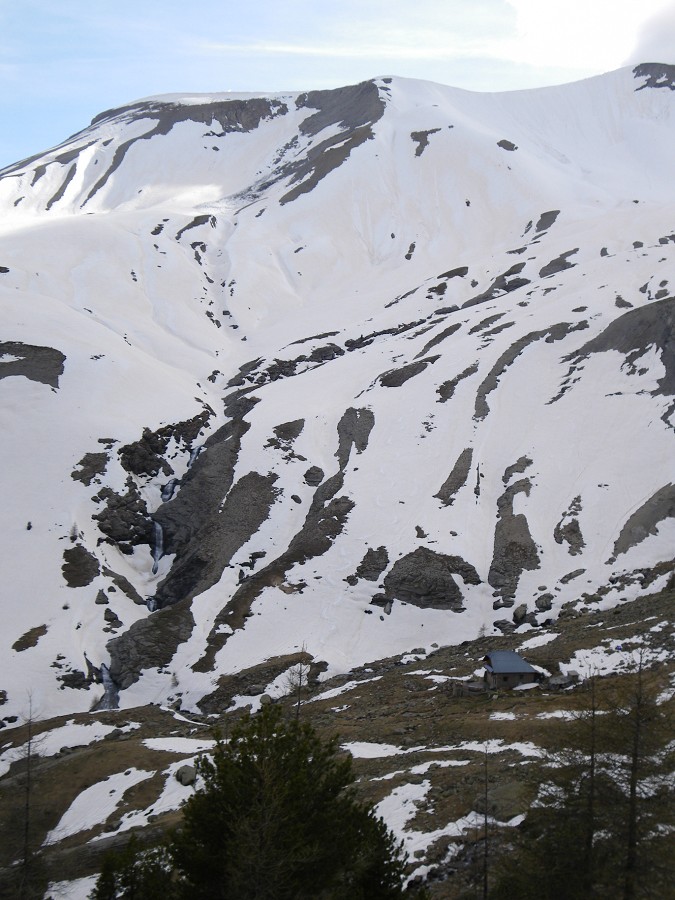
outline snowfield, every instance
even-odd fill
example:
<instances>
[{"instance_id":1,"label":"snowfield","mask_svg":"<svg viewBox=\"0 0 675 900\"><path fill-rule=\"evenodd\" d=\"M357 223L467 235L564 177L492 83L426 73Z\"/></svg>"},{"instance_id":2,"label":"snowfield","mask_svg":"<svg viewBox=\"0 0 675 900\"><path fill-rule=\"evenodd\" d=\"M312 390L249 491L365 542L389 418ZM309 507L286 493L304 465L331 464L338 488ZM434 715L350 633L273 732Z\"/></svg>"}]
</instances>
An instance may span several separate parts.
<instances>
[{"instance_id":1,"label":"snowfield","mask_svg":"<svg viewBox=\"0 0 675 900\"><path fill-rule=\"evenodd\" d=\"M59 147L0 172L0 301L3 313L0 371L4 615L0 651L0 718L8 726L27 711L27 690L40 717L153 703L211 710L230 676L275 659L280 665L259 686L276 696L297 653L306 652L328 677L378 659L490 634L537 627L572 604L608 607L664 585L672 573L675 532L673 320L675 265L674 68L642 66L559 87L500 94L477 94L426 82L384 78L343 89L284 95L174 95L148 99L104 114ZM604 648L569 661L575 669L609 664ZM59 826L67 833L87 825L78 808ZM546 638L533 635L522 646L540 646ZM238 706L254 703L233 689Z\"/></svg>"}]
</instances>

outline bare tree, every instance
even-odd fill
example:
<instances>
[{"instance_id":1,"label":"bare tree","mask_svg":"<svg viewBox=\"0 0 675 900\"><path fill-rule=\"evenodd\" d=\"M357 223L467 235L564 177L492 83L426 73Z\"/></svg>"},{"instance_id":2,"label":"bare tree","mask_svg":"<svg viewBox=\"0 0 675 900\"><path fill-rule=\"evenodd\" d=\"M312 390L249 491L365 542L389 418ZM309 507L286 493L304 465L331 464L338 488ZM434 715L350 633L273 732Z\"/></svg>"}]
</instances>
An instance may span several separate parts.
<instances>
[{"instance_id":1,"label":"bare tree","mask_svg":"<svg viewBox=\"0 0 675 900\"><path fill-rule=\"evenodd\" d=\"M36 885L40 878L40 867L34 842L32 815L33 810L34 772L34 758L39 747L40 739L34 736L35 712L32 693L29 691L27 713L23 716L27 733L25 742L21 750L21 758L24 764L23 821L19 875L18 895L21 900L26 900L40 893Z\"/></svg>"},{"instance_id":2,"label":"bare tree","mask_svg":"<svg viewBox=\"0 0 675 900\"><path fill-rule=\"evenodd\" d=\"M576 774L578 795L580 800L579 809L583 842L582 870L586 891L592 893L595 876L596 837L599 826L597 813L600 789L599 772L598 727L605 710L601 708L597 685L598 681L597 671L593 670L585 681L586 691L582 705L573 717L574 721L570 731L570 747L564 751L564 761ZM557 761L561 761L560 753Z\"/></svg>"},{"instance_id":3,"label":"bare tree","mask_svg":"<svg viewBox=\"0 0 675 900\"><path fill-rule=\"evenodd\" d=\"M672 706L666 671L648 667L644 652L636 654L633 668L618 676L588 678L588 690L580 696L580 706L563 738L564 746L549 755L535 806L531 809L519 839L514 840L513 854L504 861L490 895L495 900L517 897L521 900L583 900L592 896L628 899L669 897L675 876L671 840L675 825L672 776L674 757Z\"/></svg>"},{"instance_id":4,"label":"bare tree","mask_svg":"<svg viewBox=\"0 0 675 900\"><path fill-rule=\"evenodd\" d=\"M489 823L488 806L488 745L486 741L484 751L484 799L484 841L483 864L483 900L487 900L488 896L489 880L489 848L488 827Z\"/></svg>"},{"instance_id":5,"label":"bare tree","mask_svg":"<svg viewBox=\"0 0 675 900\"><path fill-rule=\"evenodd\" d=\"M623 846L623 900L633 900L636 896L645 894L645 885L657 880L660 866L664 860L672 878L672 865L669 852L661 853L660 838L673 826L673 746L671 742L673 731L672 700L668 703L661 700L663 681L658 672L647 670L645 650L640 649L631 665L632 672L621 679L613 698L615 743L613 760L613 775L620 792L618 803L622 827L621 842ZM648 878L642 879L642 873L648 873Z\"/></svg>"},{"instance_id":6,"label":"bare tree","mask_svg":"<svg viewBox=\"0 0 675 900\"><path fill-rule=\"evenodd\" d=\"M295 719L299 721L301 704L303 695L306 691L308 685L310 670L310 665L302 658L287 671L286 681L287 693L294 698ZM303 657L307 657L306 647L303 642L302 651Z\"/></svg>"}]
</instances>

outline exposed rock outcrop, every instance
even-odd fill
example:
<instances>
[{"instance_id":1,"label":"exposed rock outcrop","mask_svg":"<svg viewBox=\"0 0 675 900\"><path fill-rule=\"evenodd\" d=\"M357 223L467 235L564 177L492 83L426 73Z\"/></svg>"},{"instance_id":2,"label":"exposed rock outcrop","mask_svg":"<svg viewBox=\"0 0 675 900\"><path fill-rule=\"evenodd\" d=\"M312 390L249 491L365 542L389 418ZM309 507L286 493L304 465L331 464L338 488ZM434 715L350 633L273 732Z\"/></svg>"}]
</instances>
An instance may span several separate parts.
<instances>
[{"instance_id":1,"label":"exposed rock outcrop","mask_svg":"<svg viewBox=\"0 0 675 900\"><path fill-rule=\"evenodd\" d=\"M572 267L576 264L568 262L568 258L578 252L579 247L571 250L564 252L541 268L538 275L542 278L546 278Z\"/></svg>"},{"instance_id":2,"label":"exposed rock outcrop","mask_svg":"<svg viewBox=\"0 0 675 900\"><path fill-rule=\"evenodd\" d=\"M109 674L116 688L125 689L138 680L143 669L162 668L171 660L179 645L189 638L195 624L189 605L189 601L183 601L166 609L161 609L147 618L136 621L126 632L108 642L107 649L110 655Z\"/></svg>"},{"instance_id":3,"label":"exposed rock outcrop","mask_svg":"<svg viewBox=\"0 0 675 900\"><path fill-rule=\"evenodd\" d=\"M437 361L439 357L435 356L419 360L397 369L391 370L382 374L379 379L383 387L399 387L412 378L424 371L428 365Z\"/></svg>"},{"instance_id":4,"label":"exposed rock outcrop","mask_svg":"<svg viewBox=\"0 0 675 900\"><path fill-rule=\"evenodd\" d=\"M441 128L435 128L411 132L410 137L417 145L415 149L415 156L419 158L422 154L429 144L429 135L441 132Z\"/></svg>"},{"instance_id":5,"label":"exposed rock outcrop","mask_svg":"<svg viewBox=\"0 0 675 900\"><path fill-rule=\"evenodd\" d=\"M204 494L202 501L205 514L190 520L182 517L177 527L175 519L169 518L169 511L162 508L155 517L165 530L165 552L177 552L177 557L169 573L159 586L151 604L156 608L165 607L185 598L189 599L206 590L218 581L234 555L256 532L267 518L278 493L274 486L278 476L274 473L263 475L250 471L235 483L218 509L214 509L212 496ZM178 529L187 539L177 544ZM191 499L198 503L198 495L196 491Z\"/></svg>"},{"instance_id":6,"label":"exposed rock outcrop","mask_svg":"<svg viewBox=\"0 0 675 900\"><path fill-rule=\"evenodd\" d=\"M617 318L596 337L589 341L565 359L578 363L591 354L614 350L625 355L625 367L629 374L635 373L637 360L652 346L658 347L665 373L658 383L658 393L668 396L675 395L675 297L667 297L629 311Z\"/></svg>"},{"instance_id":7,"label":"exposed rock outcrop","mask_svg":"<svg viewBox=\"0 0 675 900\"><path fill-rule=\"evenodd\" d=\"M452 379L449 380L440 385L437 389L440 399L436 402L443 403L451 399L459 383L464 379L469 377L477 372L479 367L478 363L474 363Z\"/></svg>"},{"instance_id":8,"label":"exposed rock outcrop","mask_svg":"<svg viewBox=\"0 0 675 900\"><path fill-rule=\"evenodd\" d=\"M646 88L663 88L671 90L675 90L675 66L661 63L644 63L637 66L632 70L635 78L644 78L645 80L643 84L636 88L636 90L642 90Z\"/></svg>"},{"instance_id":9,"label":"exposed rock outcrop","mask_svg":"<svg viewBox=\"0 0 675 900\"><path fill-rule=\"evenodd\" d=\"M99 501L105 501L105 508L92 518L98 522L98 528L106 537L109 543L115 544L122 553L129 554L133 552L133 547L142 544L151 544L153 535L152 525L145 500L143 499L133 478L129 476L126 481L126 492L122 495L105 486L94 498Z\"/></svg>"},{"instance_id":10,"label":"exposed rock outcrop","mask_svg":"<svg viewBox=\"0 0 675 900\"><path fill-rule=\"evenodd\" d=\"M78 544L73 547L66 549L63 554L62 575L69 587L81 587L89 585L100 572L100 565L97 559L83 546Z\"/></svg>"},{"instance_id":11,"label":"exposed rock outcrop","mask_svg":"<svg viewBox=\"0 0 675 900\"><path fill-rule=\"evenodd\" d=\"M493 299L516 290L530 283L530 279L519 276L526 264L524 261L513 265L506 271L495 278L488 288L468 301L461 305L464 308L474 306Z\"/></svg>"},{"instance_id":12,"label":"exposed rock outcrop","mask_svg":"<svg viewBox=\"0 0 675 900\"><path fill-rule=\"evenodd\" d=\"M435 495L445 506L453 505L455 494L466 484L471 468L473 455L473 449L469 447L464 449L458 458L450 474L439 490Z\"/></svg>"},{"instance_id":13,"label":"exposed rock outcrop","mask_svg":"<svg viewBox=\"0 0 675 900\"><path fill-rule=\"evenodd\" d=\"M301 122L300 129L303 135L315 136L330 126L339 125L341 130L309 148L300 160L285 165L280 172L281 177L290 177L294 187L281 197L280 203L285 204L312 190L321 180L345 161L356 147L373 137L372 125L383 116L385 105L375 81L366 81L356 85L330 90L311 91L298 97L295 104L298 109L306 108L318 110Z\"/></svg>"},{"instance_id":14,"label":"exposed rock outcrop","mask_svg":"<svg viewBox=\"0 0 675 900\"><path fill-rule=\"evenodd\" d=\"M56 390L59 386L59 378L63 373L66 356L58 350L49 347L25 344L20 342L6 341L0 343L0 379L13 376L22 376L32 381L47 384Z\"/></svg>"},{"instance_id":15,"label":"exposed rock outcrop","mask_svg":"<svg viewBox=\"0 0 675 900\"><path fill-rule=\"evenodd\" d=\"M384 546L376 548L368 548L354 575L348 576L345 580L352 586L357 584L360 579L371 581L377 581L381 574L386 568L389 562L388 552Z\"/></svg>"},{"instance_id":16,"label":"exposed rock outcrop","mask_svg":"<svg viewBox=\"0 0 675 900\"><path fill-rule=\"evenodd\" d=\"M85 453L81 460L77 464L78 468L71 473L71 477L75 480L80 481L88 487L97 476L104 474L106 470L109 458L108 453L104 452L92 453Z\"/></svg>"},{"instance_id":17,"label":"exposed rock outcrop","mask_svg":"<svg viewBox=\"0 0 675 900\"><path fill-rule=\"evenodd\" d=\"M623 526L614 546L613 553L614 558L624 553L644 540L649 536L657 533L659 523L669 518L675 518L675 484L669 483L659 490L631 515Z\"/></svg>"},{"instance_id":18,"label":"exposed rock outcrop","mask_svg":"<svg viewBox=\"0 0 675 900\"><path fill-rule=\"evenodd\" d=\"M190 449L194 441L206 426L214 411L207 407L203 411L189 420L165 426L155 431L145 428L141 439L120 448L118 452L121 464L126 471L135 476L156 477L160 472L167 476L173 475L173 469L164 457L172 439L185 449Z\"/></svg>"},{"instance_id":19,"label":"exposed rock outcrop","mask_svg":"<svg viewBox=\"0 0 675 900\"><path fill-rule=\"evenodd\" d=\"M338 448L336 455L342 473L350 459L352 448L356 450L357 454L364 452L368 445L368 441L375 422L374 414L369 408L356 409L351 406L344 414L338 424Z\"/></svg>"},{"instance_id":20,"label":"exposed rock outcrop","mask_svg":"<svg viewBox=\"0 0 675 900\"><path fill-rule=\"evenodd\" d=\"M507 488L498 501L498 519L495 530L493 558L488 575L488 582L502 598L494 603L495 608L513 605L519 579L523 571L538 569L540 563L538 550L531 536L526 516L522 514L515 514L513 508L514 497L521 492L529 496L531 485L530 479L522 479Z\"/></svg>"},{"instance_id":21,"label":"exposed rock outcrop","mask_svg":"<svg viewBox=\"0 0 675 900\"><path fill-rule=\"evenodd\" d=\"M582 552L585 545L578 518L578 516L581 511L581 496L576 496L569 507L564 513L554 529L554 539L558 544L567 543L570 555L577 555Z\"/></svg>"},{"instance_id":22,"label":"exposed rock outcrop","mask_svg":"<svg viewBox=\"0 0 675 900\"><path fill-rule=\"evenodd\" d=\"M435 552L422 546L397 561L385 578L384 585L385 592L384 599L389 602L397 600L423 608L445 609L460 613L464 608L462 590L453 576L459 576L464 583L475 585L480 584L480 579L474 567L458 556L451 556Z\"/></svg>"},{"instance_id":23,"label":"exposed rock outcrop","mask_svg":"<svg viewBox=\"0 0 675 900\"><path fill-rule=\"evenodd\" d=\"M320 484L324 477L324 472L319 466L311 466L304 474L304 481L310 486L316 487Z\"/></svg>"}]
</instances>

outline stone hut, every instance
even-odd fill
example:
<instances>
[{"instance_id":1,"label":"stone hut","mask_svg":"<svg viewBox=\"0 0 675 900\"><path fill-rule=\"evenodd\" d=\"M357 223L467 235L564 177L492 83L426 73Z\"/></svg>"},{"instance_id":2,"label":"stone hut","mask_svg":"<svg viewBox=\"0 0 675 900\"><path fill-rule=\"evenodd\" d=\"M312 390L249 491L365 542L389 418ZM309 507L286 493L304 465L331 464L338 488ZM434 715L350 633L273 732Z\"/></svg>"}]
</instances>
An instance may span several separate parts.
<instances>
[{"instance_id":1,"label":"stone hut","mask_svg":"<svg viewBox=\"0 0 675 900\"><path fill-rule=\"evenodd\" d=\"M487 689L512 689L521 685L539 682L539 673L526 661L514 651L493 651L482 658L485 668L484 679Z\"/></svg>"}]
</instances>

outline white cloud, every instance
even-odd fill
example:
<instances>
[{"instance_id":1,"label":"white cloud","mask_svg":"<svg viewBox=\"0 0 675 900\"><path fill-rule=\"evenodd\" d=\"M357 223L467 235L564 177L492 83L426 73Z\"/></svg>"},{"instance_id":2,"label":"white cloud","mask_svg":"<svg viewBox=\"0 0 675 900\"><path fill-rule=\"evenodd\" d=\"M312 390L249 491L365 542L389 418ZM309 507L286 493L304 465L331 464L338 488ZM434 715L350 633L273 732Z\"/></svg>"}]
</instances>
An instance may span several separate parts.
<instances>
[{"instance_id":1,"label":"white cloud","mask_svg":"<svg viewBox=\"0 0 675 900\"><path fill-rule=\"evenodd\" d=\"M536 66L548 65L575 68L592 68L599 72L620 67L633 47L636 33L644 21L655 14L665 4L663 0L589 0L507 0L517 13L517 36L509 50L512 59Z\"/></svg>"},{"instance_id":2,"label":"white cloud","mask_svg":"<svg viewBox=\"0 0 675 900\"><path fill-rule=\"evenodd\" d=\"M324 7L319 15L315 12L306 31L299 16L298 26L281 33L262 24L256 37L230 32L225 40L195 35L193 43L196 51L212 55L224 53L240 56L289 58L296 57L352 60L447 61L473 59L493 60L524 66L600 73L623 65L635 42L635 37L646 20L663 10L665 0L534 0L475 0L469 4L464 0L418 0L412 12L408 4L375 2L360 9L350 0L337 7ZM656 18L654 27L645 27L645 41L654 43L666 14ZM673 36L675 15L672 11L669 32ZM669 0L668 8L675 11L675 0ZM665 46L668 39L662 38L660 46Z\"/></svg>"},{"instance_id":3,"label":"white cloud","mask_svg":"<svg viewBox=\"0 0 675 900\"><path fill-rule=\"evenodd\" d=\"M671 0L643 24L638 33L637 38L628 58L628 62L634 63L649 62L659 62L675 64L675 0Z\"/></svg>"},{"instance_id":4,"label":"white cloud","mask_svg":"<svg viewBox=\"0 0 675 900\"><path fill-rule=\"evenodd\" d=\"M309 41L305 43L280 42L226 43L210 41L200 41L197 45L203 52L287 56L324 57L349 59L394 60L441 60L467 58L499 57L500 44L496 42L491 46L484 41L460 40L447 40L434 32L423 41L418 39L422 36L417 34L418 40L397 40L395 35L373 43L362 41L325 44Z\"/></svg>"},{"instance_id":5,"label":"white cloud","mask_svg":"<svg viewBox=\"0 0 675 900\"><path fill-rule=\"evenodd\" d=\"M232 28L225 39L196 37L195 46L208 53L226 52L240 54L317 57L340 59L404 60L441 60L490 57L503 41L503 36L513 30L516 19L507 4L498 0L481 0L469 3L464 0L417 0L413 9L407 1L395 0L386 3L374 0L367 4L345 0L341 3L323 7L319 13L315 8L308 22L303 15L292 17L291 27L275 28L268 26L262 17L255 37Z\"/></svg>"}]
</instances>

